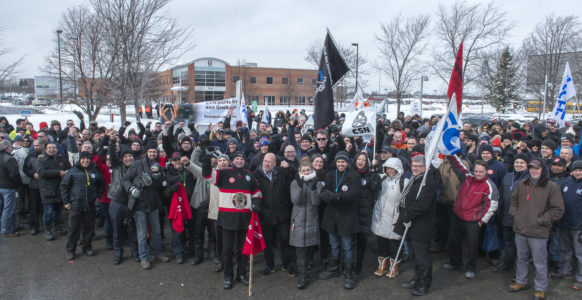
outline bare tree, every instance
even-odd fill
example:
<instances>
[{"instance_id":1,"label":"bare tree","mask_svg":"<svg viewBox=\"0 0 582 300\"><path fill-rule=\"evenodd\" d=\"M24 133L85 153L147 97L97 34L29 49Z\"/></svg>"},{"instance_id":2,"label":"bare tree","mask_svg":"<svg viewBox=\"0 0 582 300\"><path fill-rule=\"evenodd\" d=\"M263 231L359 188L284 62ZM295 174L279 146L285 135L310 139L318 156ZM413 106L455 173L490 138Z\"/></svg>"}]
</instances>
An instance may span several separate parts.
<instances>
[{"instance_id":1,"label":"bare tree","mask_svg":"<svg viewBox=\"0 0 582 300\"><path fill-rule=\"evenodd\" d=\"M14 50L10 48L0 48L0 83L2 83L8 79L15 74L16 70L23 60L25 56L12 60L6 57ZM0 33L4 29L0 28Z\"/></svg>"},{"instance_id":2,"label":"bare tree","mask_svg":"<svg viewBox=\"0 0 582 300\"><path fill-rule=\"evenodd\" d=\"M190 41L192 33L190 29L179 27L175 19L168 17L162 10L171 0L90 0L91 5L107 27L110 33L108 37L109 43L118 47L120 54L117 74L116 87L122 122L126 120L126 112L124 104L127 100L133 99L136 111L144 96L144 90L156 77L150 75L157 72L162 66L170 64L180 57L186 50L194 46Z\"/></svg>"},{"instance_id":3,"label":"bare tree","mask_svg":"<svg viewBox=\"0 0 582 300\"><path fill-rule=\"evenodd\" d=\"M368 74L367 65L367 59L360 54L358 59L355 47L351 46L346 47L339 43L337 43L338 48L350 70L342 79L337 86L347 86L355 93L356 68L358 68L358 83L361 88L366 87L368 83L366 78ZM320 58L323 46L323 40L317 40L312 42L307 49L307 53L304 60L311 64L318 69L319 66Z\"/></svg>"},{"instance_id":4,"label":"bare tree","mask_svg":"<svg viewBox=\"0 0 582 300\"><path fill-rule=\"evenodd\" d=\"M459 45L464 41L463 82L465 86L480 77L481 64L480 60L482 52L501 47L511 29L514 27L514 23L507 20L507 13L493 2L486 4L469 4L464 1L458 1L450 6L439 5L435 32L439 40L433 51L434 63L431 65L436 76L448 83Z\"/></svg>"},{"instance_id":5,"label":"bare tree","mask_svg":"<svg viewBox=\"0 0 582 300\"><path fill-rule=\"evenodd\" d=\"M392 81L395 87L397 106L397 111L399 114L403 94L410 86L412 81L419 78L419 74L422 74L419 60L419 56L423 53L427 45L425 41L428 35L428 29L431 18L427 15L421 15L408 18L404 20L402 16L399 15L393 18L391 22L385 24L381 24L381 33L376 37L381 55L381 62L379 66Z\"/></svg>"},{"instance_id":6,"label":"bare tree","mask_svg":"<svg viewBox=\"0 0 582 300\"><path fill-rule=\"evenodd\" d=\"M582 31L578 16L558 16L550 15L537 24L532 33L524 40L523 45L527 55L527 91L535 97L539 99L544 99L544 90L545 76L547 75L547 82L552 84L548 86L546 98L548 107L553 107L558 91L566 61L570 61L570 65L576 65L582 62L582 55L575 52L582 51Z\"/></svg>"}]
</instances>

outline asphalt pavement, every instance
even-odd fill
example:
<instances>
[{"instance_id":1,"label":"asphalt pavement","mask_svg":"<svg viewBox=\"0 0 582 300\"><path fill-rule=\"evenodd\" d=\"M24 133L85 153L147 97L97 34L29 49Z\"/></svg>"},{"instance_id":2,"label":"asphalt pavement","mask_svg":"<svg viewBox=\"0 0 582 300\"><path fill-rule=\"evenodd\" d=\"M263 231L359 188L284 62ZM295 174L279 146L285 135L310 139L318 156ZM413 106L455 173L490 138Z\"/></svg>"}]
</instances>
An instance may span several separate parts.
<instances>
[{"instance_id":1,"label":"asphalt pavement","mask_svg":"<svg viewBox=\"0 0 582 300\"><path fill-rule=\"evenodd\" d=\"M214 273L212 259L207 257L202 264L195 266L189 264L187 258L185 264L179 266L173 259L168 263L154 262L151 270L142 270L140 264L133 261L125 250L123 264L112 265L113 253L106 250L102 228L96 232L102 238L94 242L93 247L97 254L92 257L82 255L79 247L75 262L67 262L65 258L66 237L61 237L54 241L46 241L41 234L30 236L27 230L20 230L21 236L16 238L0 238L0 299L204 299L248 299L248 287L238 284L231 290L223 291L223 273ZM372 275L377 265L374 250L374 240L370 238L363 272L358 278L357 288L350 291L344 290L342 276L324 281L315 279L321 268L317 260L310 272L313 281L304 291L296 288L297 278L290 277L280 270L266 277L254 276L253 289L253 299L405 299L414 298L409 291L399 286L405 281L411 279L413 272L413 263L404 263L399 278L391 279ZM513 278L513 273L495 273L485 258L478 259L477 275L474 280L465 279L462 271L446 271L440 265L448 260L445 253L433 255L433 283L431 291L424 299L533 299L534 288L514 294L505 291ZM582 293L571 290L572 279L551 280L547 299L582 299ZM254 270L257 275L264 267L264 258L260 253L255 259ZM165 254L172 255L167 232L164 242Z\"/></svg>"}]
</instances>

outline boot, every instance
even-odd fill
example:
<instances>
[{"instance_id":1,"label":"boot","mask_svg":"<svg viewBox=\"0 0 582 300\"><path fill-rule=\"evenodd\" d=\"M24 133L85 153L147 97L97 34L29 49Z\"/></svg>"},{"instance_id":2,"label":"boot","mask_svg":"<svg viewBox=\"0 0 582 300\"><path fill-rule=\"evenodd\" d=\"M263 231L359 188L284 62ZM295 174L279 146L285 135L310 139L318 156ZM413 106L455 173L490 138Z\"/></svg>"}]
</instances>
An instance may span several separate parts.
<instances>
[{"instance_id":1,"label":"boot","mask_svg":"<svg viewBox=\"0 0 582 300\"><path fill-rule=\"evenodd\" d=\"M300 289L305 289L310 282L310 278L308 274L307 273L307 259L304 257L297 257L297 267L299 278L299 280L297 284L297 288Z\"/></svg>"},{"instance_id":2,"label":"boot","mask_svg":"<svg viewBox=\"0 0 582 300\"><path fill-rule=\"evenodd\" d=\"M344 288L348 290L354 289L355 285L355 280L353 270L354 264L352 263L346 263L344 266Z\"/></svg>"},{"instance_id":3,"label":"boot","mask_svg":"<svg viewBox=\"0 0 582 300\"><path fill-rule=\"evenodd\" d=\"M106 250L113 250L113 242L112 237L106 237Z\"/></svg>"},{"instance_id":4,"label":"boot","mask_svg":"<svg viewBox=\"0 0 582 300\"><path fill-rule=\"evenodd\" d=\"M196 240L195 243L195 251L194 256L191 262L192 265L197 265L203 262L204 254L203 243L204 243L203 239L202 241Z\"/></svg>"},{"instance_id":5,"label":"boot","mask_svg":"<svg viewBox=\"0 0 582 300\"><path fill-rule=\"evenodd\" d=\"M325 270L318 275L319 279L324 280L330 279L331 278L340 276L339 264L339 260L337 259L330 259L328 264Z\"/></svg>"},{"instance_id":6,"label":"boot","mask_svg":"<svg viewBox=\"0 0 582 300\"><path fill-rule=\"evenodd\" d=\"M378 268L375 272L374 275L379 276L383 276L387 271L388 258L380 257L378 257Z\"/></svg>"},{"instance_id":7,"label":"boot","mask_svg":"<svg viewBox=\"0 0 582 300\"><path fill-rule=\"evenodd\" d=\"M390 258L390 268L386 271L389 272L385 275L389 278L396 278L399 274L398 267L399 269L399 263L401 263L394 260L395 259Z\"/></svg>"},{"instance_id":8,"label":"boot","mask_svg":"<svg viewBox=\"0 0 582 300\"><path fill-rule=\"evenodd\" d=\"M50 227L45 228L45 233L44 231L43 237L48 241L54 240L54 236L52 232L52 227L48 226Z\"/></svg>"}]
</instances>

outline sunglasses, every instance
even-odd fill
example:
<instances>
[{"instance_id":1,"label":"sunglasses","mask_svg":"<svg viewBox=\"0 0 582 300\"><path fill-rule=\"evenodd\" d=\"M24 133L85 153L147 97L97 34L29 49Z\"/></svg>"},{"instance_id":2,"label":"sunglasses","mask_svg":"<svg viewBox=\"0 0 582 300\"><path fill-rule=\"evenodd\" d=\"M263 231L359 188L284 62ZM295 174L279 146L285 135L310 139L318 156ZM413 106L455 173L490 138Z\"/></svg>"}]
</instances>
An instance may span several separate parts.
<instances>
[{"instance_id":1,"label":"sunglasses","mask_svg":"<svg viewBox=\"0 0 582 300\"><path fill-rule=\"evenodd\" d=\"M315 140L320 141L324 141L328 139L326 138L318 138Z\"/></svg>"},{"instance_id":2,"label":"sunglasses","mask_svg":"<svg viewBox=\"0 0 582 300\"><path fill-rule=\"evenodd\" d=\"M67 126L73 126L75 124L71 123L67 123Z\"/></svg>"}]
</instances>

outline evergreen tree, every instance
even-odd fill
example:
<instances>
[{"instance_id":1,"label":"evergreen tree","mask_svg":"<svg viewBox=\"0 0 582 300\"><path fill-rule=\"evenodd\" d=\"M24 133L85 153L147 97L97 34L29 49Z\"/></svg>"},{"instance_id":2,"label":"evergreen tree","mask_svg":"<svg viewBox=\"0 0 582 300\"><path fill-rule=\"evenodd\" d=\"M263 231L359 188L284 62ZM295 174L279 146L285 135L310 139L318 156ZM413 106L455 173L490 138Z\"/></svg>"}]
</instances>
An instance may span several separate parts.
<instances>
[{"instance_id":1,"label":"evergreen tree","mask_svg":"<svg viewBox=\"0 0 582 300\"><path fill-rule=\"evenodd\" d=\"M500 55L495 72L489 72L488 70L484 70L483 76L486 77L484 81L484 85L487 91L485 99L490 101L492 105L496 107L497 111L505 112L513 109L514 104L519 100L519 86L517 74L517 70L513 63L513 56L510 50L507 46Z\"/></svg>"}]
</instances>

